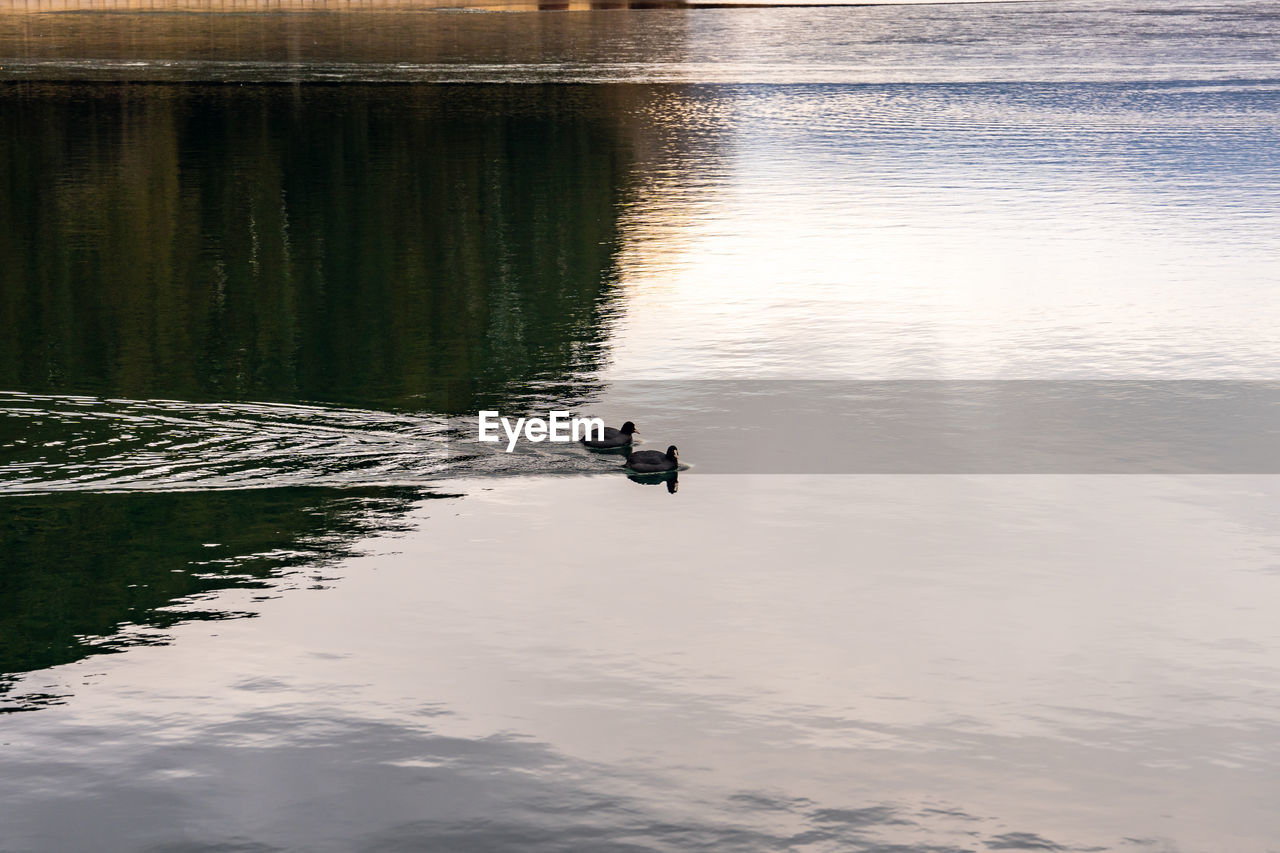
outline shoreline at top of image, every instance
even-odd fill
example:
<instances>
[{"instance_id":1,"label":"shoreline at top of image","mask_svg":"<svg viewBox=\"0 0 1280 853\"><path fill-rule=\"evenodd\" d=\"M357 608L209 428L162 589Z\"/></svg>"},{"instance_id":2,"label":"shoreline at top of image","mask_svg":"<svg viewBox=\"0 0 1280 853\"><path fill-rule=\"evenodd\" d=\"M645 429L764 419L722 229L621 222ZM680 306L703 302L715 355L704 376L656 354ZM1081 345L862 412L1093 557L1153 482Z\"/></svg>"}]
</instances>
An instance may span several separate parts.
<instances>
[{"instance_id":1,"label":"shoreline at top of image","mask_svg":"<svg viewBox=\"0 0 1280 853\"><path fill-rule=\"evenodd\" d=\"M0 13L215 13L350 12L363 13L385 11L403 12L418 11L453 12L470 11L512 12L684 9L844 7L898 6L907 5L979 5L1039 3L1044 0L831 0L827 3L820 0L0 0Z\"/></svg>"}]
</instances>

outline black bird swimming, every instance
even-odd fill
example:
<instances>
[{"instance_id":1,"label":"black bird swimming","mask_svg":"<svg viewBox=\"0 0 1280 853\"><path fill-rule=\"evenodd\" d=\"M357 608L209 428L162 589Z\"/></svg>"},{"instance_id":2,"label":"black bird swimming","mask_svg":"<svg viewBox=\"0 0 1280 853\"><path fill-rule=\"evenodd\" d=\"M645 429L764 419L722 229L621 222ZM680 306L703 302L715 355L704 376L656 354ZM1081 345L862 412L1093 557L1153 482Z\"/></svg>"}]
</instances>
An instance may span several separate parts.
<instances>
[{"instance_id":1,"label":"black bird swimming","mask_svg":"<svg viewBox=\"0 0 1280 853\"><path fill-rule=\"evenodd\" d=\"M608 449L625 447L632 444L632 435L637 432L634 422L628 421L622 425L621 429L616 429L609 427L604 428L602 437L598 439L583 437L582 442L589 448Z\"/></svg>"},{"instance_id":2,"label":"black bird swimming","mask_svg":"<svg viewBox=\"0 0 1280 853\"><path fill-rule=\"evenodd\" d=\"M653 473L677 470L679 465L677 448L671 445L665 453L653 450L636 451L628 455L625 465L629 470L641 473Z\"/></svg>"}]
</instances>

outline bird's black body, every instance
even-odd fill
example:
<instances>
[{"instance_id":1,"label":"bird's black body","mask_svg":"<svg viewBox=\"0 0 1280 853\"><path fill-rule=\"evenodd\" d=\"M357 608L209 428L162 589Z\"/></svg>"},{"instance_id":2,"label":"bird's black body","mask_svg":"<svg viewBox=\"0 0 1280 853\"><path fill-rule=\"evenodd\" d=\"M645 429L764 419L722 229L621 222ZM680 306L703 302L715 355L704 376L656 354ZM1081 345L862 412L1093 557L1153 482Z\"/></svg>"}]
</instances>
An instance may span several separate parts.
<instances>
[{"instance_id":1,"label":"bird's black body","mask_svg":"<svg viewBox=\"0 0 1280 853\"><path fill-rule=\"evenodd\" d=\"M636 451L628 455L625 467L639 473L653 473L678 470L679 465L677 448L671 445L665 453L653 450Z\"/></svg>"},{"instance_id":2,"label":"bird's black body","mask_svg":"<svg viewBox=\"0 0 1280 853\"><path fill-rule=\"evenodd\" d=\"M632 422L628 421L619 429L605 427L602 438L598 439L583 438L582 441L588 448L609 449L625 447L632 444L633 434L638 431Z\"/></svg>"}]
</instances>

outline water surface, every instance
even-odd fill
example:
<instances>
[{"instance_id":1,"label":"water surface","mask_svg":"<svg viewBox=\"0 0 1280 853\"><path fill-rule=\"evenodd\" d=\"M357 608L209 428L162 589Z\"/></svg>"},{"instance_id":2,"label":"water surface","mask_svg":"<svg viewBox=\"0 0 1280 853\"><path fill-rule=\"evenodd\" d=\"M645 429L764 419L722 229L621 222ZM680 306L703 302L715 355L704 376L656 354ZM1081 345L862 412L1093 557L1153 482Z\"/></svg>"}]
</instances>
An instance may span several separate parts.
<instances>
[{"instance_id":1,"label":"water surface","mask_svg":"<svg viewBox=\"0 0 1280 853\"><path fill-rule=\"evenodd\" d=\"M1280 638L1269 605L1280 591L1274 401L1280 269L1280 20L1266 3L1127 3L893 8L407 15L44 15L0 17L0 709L0 851L417 850L1267 850L1274 847ZM638 423L648 448L677 443L690 466L673 481L631 482L613 457L565 447L482 453L469 438L479 407L526 415L554 406ZM827 435L800 416L840 417Z\"/></svg>"}]
</instances>

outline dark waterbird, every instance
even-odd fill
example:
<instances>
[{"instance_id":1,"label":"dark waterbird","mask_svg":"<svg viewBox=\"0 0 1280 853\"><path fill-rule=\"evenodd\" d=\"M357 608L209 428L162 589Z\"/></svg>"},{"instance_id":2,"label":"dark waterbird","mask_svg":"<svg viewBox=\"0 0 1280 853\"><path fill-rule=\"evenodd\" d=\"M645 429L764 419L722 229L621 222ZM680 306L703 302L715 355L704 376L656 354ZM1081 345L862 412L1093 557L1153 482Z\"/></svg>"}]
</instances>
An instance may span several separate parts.
<instances>
[{"instance_id":1,"label":"dark waterbird","mask_svg":"<svg viewBox=\"0 0 1280 853\"><path fill-rule=\"evenodd\" d=\"M610 449L628 446L632 443L632 436L638 431L632 421L626 421L620 429L605 427L601 438L595 439L585 437L581 440L588 448Z\"/></svg>"},{"instance_id":2,"label":"dark waterbird","mask_svg":"<svg viewBox=\"0 0 1280 853\"><path fill-rule=\"evenodd\" d=\"M673 445L669 447L665 453L653 450L636 451L628 455L625 465L626 468L637 473L657 473L678 470L679 465L677 448Z\"/></svg>"}]
</instances>

